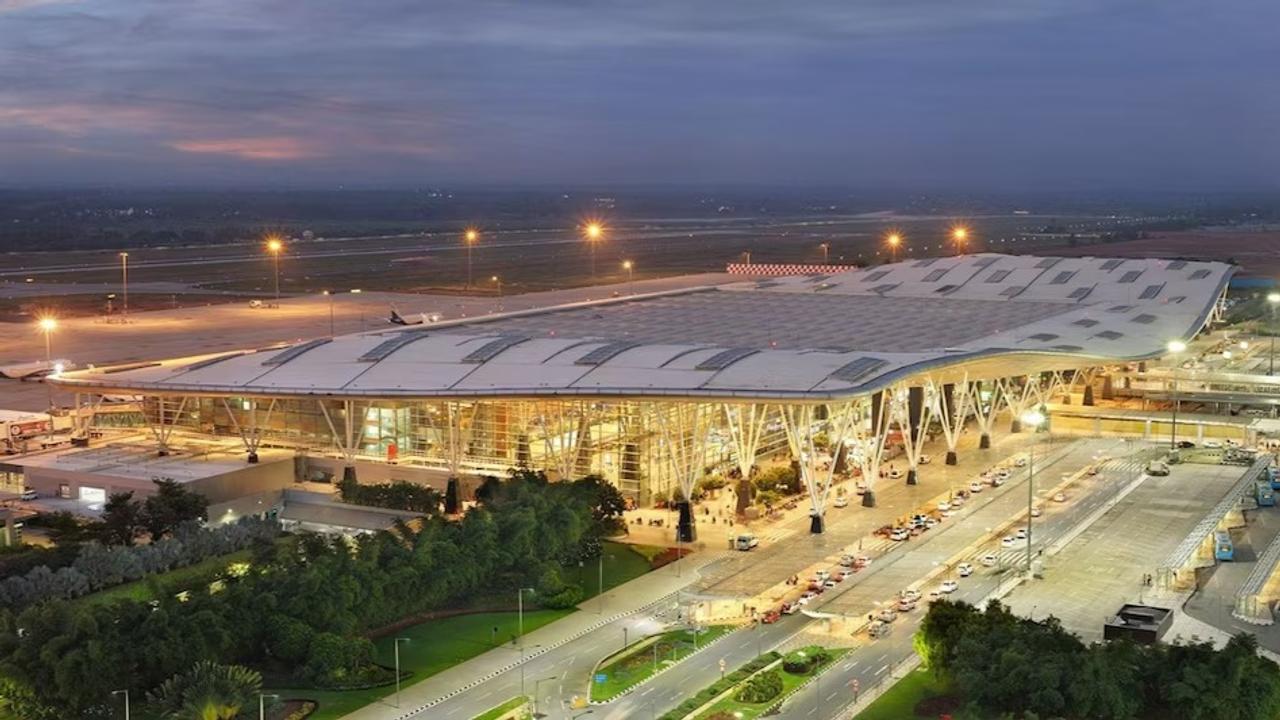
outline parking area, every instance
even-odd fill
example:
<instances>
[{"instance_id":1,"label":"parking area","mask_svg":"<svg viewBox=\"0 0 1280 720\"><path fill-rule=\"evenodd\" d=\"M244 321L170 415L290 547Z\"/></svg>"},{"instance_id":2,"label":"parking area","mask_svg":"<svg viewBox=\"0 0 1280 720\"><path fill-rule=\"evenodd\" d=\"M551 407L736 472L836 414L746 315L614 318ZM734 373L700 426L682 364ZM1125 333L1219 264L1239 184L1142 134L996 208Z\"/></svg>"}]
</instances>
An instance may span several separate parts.
<instances>
[{"instance_id":1,"label":"parking area","mask_svg":"<svg viewBox=\"0 0 1280 720\"><path fill-rule=\"evenodd\" d=\"M1181 464L1165 477L1149 477L1046 563L1044 579L1018 587L1005 601L1019 614L1037 618L1053 615L1061 619L1065 628L1087 640L1102 640L1103 621L1125 602L1144 602L1154 592L1145 585L1144 576L1155 574L1157 565L1170 554L1236 483L1246 467Z\"/></svg>"}]
</instances>

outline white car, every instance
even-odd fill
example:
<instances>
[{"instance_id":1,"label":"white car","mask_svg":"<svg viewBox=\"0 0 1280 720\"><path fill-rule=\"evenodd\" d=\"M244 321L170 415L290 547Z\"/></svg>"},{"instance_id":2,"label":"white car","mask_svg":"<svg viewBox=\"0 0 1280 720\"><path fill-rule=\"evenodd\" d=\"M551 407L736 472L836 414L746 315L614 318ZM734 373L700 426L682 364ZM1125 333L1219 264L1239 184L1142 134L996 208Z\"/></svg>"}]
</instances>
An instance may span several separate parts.
<instances>
[{"instance_id":1,"label":"white car","mask_svg":"<svg viewBox=\"0 0 1280 720\"><path fill-rule=\"evenodd\" d=\"M1015 536L1010 535L1002 538L1001 543L1002 547L1007 548L1013 547L1017 544L1018 540Z\"/></svg>"},{"instance_id":2,"label":"white car","mask_svg":"<svg viewBox=\"0 0 1280 720\"><path fill-rule=\"evenodd\" d=\"M843 496L837 496L833 503L835 508L843 508L848 506L849 502L847 497Z\"/></svg>"},{"instance_id":3,"label":"white car","mask_svg":"<svg viewBox=\"0 0 1280 720\"><path fill-rule=\"evenodd\" d=\"M803 605L807 605L813 598L817 596L817 592L809 591L804 592L797 601L798 604Z\"/></svg>"},{"instance_id":4,"label":"white car","mask_svg":"<svg viewBox=\"0 0 1280 720\"><path fill-rule=\"evenodd\" d=\"M866 483L860 481L856 483L856 493L859 495L865 495L868 488Z\"/></svg>"},{"instance_id":5,"label":"white car","mask_svg":"<svg viewBox=\"0 0 1280 720\"><path fill-rule=\"evenodd\" d=\"M1028 535L1028 530L1025 528L1020 528L1016 531L1015 535L1018 540L1026 540Z\"/></svg>"},{"instance_id":6,"label":"white car","mask_svg":"<svg viewBox=\"0 0 1280 720\"><path fill-rule=\"evenodd\" d=\"M979 563L986 567L995 567L998 563L998 557L993 553L986 553L979 558Z\"/></svg>"},{"instance_id":7,"label":"white car","mask_svg":"<svg viewBox=\"0 0 1280 720\"><path fill-rule=\"evenodd\" d=\"M940 584L939 591L944 594L950 594L955 592L958 588L958 583L953 580L946 580Z\"/></svg>"},{"instance_id":8,"label":"white car","mask_svg":"<svg viewBox=\"0 0 1280 720\"><path fill-rule=\"evenodd\" d=\"M925 465L931 463L931 457L926 454L922 454L918 460L918 465Z\"/></svg>"},{"instance_id":9,"label":"white car","mask_svg":"<svg viewBox=\"0 0 1280 720\"><path fill-rule=\"evenodd\" d=\"M951 503L945 500L937 502L937 510L943 512L947 511L951 509Z\"/></svg>"},{"instance_id":10,"label":"white car","mask_svg":"<svg viewBox=\"0 0 1280 720\"><path fill-rule=\"evenodd\" d=\"M1066 498L1065 493L1059 492L1053 495L1052 500L1055 502L1061 503L1066 502Z\"/></svg>"},{"instance_id":11,"label":"white car","mask_svg":"<svg viewBox=\"0 0 1280 720\"><path fill-rule=\"evenodd\" d=\"M1031 517L1040 517L1042 514L1042 510L1039 505L1033 506L1030 512Z\"/></svg>"},{"instance_id":12,"label":"white car","mask_svg":"<svg viewBox=\"0 0 1280 720\"><path fill-rule=\"evenodd\" d=\"M1006 469L1000 469L995 473L995 477L996 477L1002 481L1007 480L1011 477L1010 471Z\"/></svg>"},{"instance_id":13,"label":"white car","mask_svg":"<svg viewBox=\"0 0 1280 720\"><path fill-rule=\"evenodd\" d=\"M951 508L955 509L962 507L965 501L965 497L957 495L951 501Z\"/></svg>"},{"instance_id":14,"label":"white car","mask_svg":"<svg viewBox=\"0 0 1280 720\"><path fill-rule=\"evenodd\" d=\"M921 594L918 590L908 589L899 592L899 598L911 601L915 601L920 600Z\"/></svg>"},{"instance_id":15,"label":"white car","mask_svg":"<svg viewBox=\"0 0 1280 720\"><path fill-rule=\"evenodd\" d=\"M974 569L973 564L966 562L958 565L956 569L957 574L961 577L968 577L973 573Z\"/></svg>"},{"instance_id":16,"label":"white car","mask_svg":"<svg viewBox=\"0 0 1280 720\"><path fill-rule=\"evenodd\" d=\"M937 526L940 522L939 520L933 517L929 517L925 519L924 527L926 530L931 529Z\"/></svg>"},{"instance_id":17,"label":"white car","mask_svg":"<svg viewBox=\"0 0 1280 720\"><path fill-rule=\"evenodd\" d=\"M901 472L895 467L891 467L888 473L888 477L891 479L899 479L901 476Z\"/></svg>"},{"instance_id":18,"label":"white car","mask_svg":"<svg viewBox=\"0 0 1280 720\"><path fill-rule=\"evenodd\" d=\"M895 542L908 540L909 536L909 531L904 528L899 528L892 531L890 539Z\"/></svg>"},{"instance_id":19,"label":"white car","mask_svg":"<svg viewBox=\"0 0 1280 720\"><path fill-rule=\"evenodd\" d=\"M989 479L989 484L993 487L999 487L1004 484L1005 478L998 474L996 474Z\"/></svg>"},{"instance_id":20,"label":"white car","mask_svg":"<svg viewBox=\"0 0 1280 720\"><path fill-rule=\"evenodd\" d=\"M981 493L983 489L983 484L977 481L973 481L969 483L968 489L972 493Z\"/></svg>"},{"instance_id":21,"label":"white car","mask_svg":"<svg viewBox=\"0 0 1280 720\"><path fill-rule=\"evenodd\" d=\"M38 499L38 493L34 490L30 488L26 488L20 495L20 499L23 501L32 501Z\"/></svg>"},{"instance_id":22,"label":"white car","mask_svg":"<svg viewBox=\"0 0 1280 720\"><path fill-rule=\"evenodd\" d=\"M1208 439L1203 441L1202 446L1207 449L1219 449L1224 446L1223 442L1219 440Z\"/></svg>"},{"instance_id":23,"label":"white car","mask_svg":"<svg viewBox=\"0 0 1280 720\"><path fill-rule=\"evenodd\" d=\"M1019 456L1015 461L1015 466L1020 468L1027 466L1028 462L1028 458L1024 456Z\"/></svg>"}]
</instances>

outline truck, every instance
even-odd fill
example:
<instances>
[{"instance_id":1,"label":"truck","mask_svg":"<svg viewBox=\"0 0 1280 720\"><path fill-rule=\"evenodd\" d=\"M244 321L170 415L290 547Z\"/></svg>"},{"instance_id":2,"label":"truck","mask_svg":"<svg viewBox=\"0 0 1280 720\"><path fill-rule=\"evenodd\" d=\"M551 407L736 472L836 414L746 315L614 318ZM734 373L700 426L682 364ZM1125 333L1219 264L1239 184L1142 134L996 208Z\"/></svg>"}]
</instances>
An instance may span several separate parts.
<instances>
[{"instance_id":1,"label":"truck","mask_svg":"<svg viewBox=\"0 0 1280 720\"><path fill-rule=\"evenodd\" d=\"M71 427L71 418L48 414L6 410L0 410L0 453L13 454L39 448L42 444L43 437Z\"/></svg>"},{"instance_id":2,"label":"truck","mask_svg":"<svg viewBox=\"0 0 1280 720\"><path fill-rule=\"evenodd\" d=\"M741 534L736 537L734 541L734 548L739 551L749 551L757 547L759 543L758 538L751 534Z\"/></svg>"}]
</instances>

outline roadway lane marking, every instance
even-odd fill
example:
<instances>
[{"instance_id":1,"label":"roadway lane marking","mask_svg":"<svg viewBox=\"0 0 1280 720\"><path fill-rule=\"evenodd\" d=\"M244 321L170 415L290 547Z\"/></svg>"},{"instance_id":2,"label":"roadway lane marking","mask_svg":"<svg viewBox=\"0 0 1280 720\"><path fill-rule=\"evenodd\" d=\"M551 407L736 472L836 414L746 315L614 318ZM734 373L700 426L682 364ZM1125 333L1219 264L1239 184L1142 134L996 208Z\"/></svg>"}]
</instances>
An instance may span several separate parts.
<instances>
[{"instance_id":1,"label":"roadway lane marking","mask_svg":"<svg viewBox=\"0 0 1280 720\"><path fill-rule=\"evenodd\" d=\"M883 673L890 667L886 664L879 668L873 675L877 677Z\"/></svg>"}]
</instances>

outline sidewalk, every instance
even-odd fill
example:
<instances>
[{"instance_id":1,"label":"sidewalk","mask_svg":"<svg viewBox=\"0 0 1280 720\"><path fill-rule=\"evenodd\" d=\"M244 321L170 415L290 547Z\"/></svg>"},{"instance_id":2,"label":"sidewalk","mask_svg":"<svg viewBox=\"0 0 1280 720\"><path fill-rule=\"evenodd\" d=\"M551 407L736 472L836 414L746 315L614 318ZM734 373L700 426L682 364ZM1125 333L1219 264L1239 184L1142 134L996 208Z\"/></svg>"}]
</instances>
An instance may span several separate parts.
<instances>
[{"instance_id":1,"label":"sidewalk","mask_svg":"<svg viewBox=\"0 0 1280 720\"><path fill-rule=\"evenodd\" d=\"M675 602L674 594L696 581L700 571L726 557L726 552L703 552L691 556L612 589L604 594L602 604L599 598L593 598L582 604L577 612L525 635L523 660L526 664L566 644L607 627L630 615L664 602ZM376 702L344 717L353 720L387 720L411 717L521 666L521 656L517 648L507 645L485 653L402 689L400 708L392 707L390 698ZM476 707L474 714L482 713L488 707Z\"/></svg>"}]
</instances>

